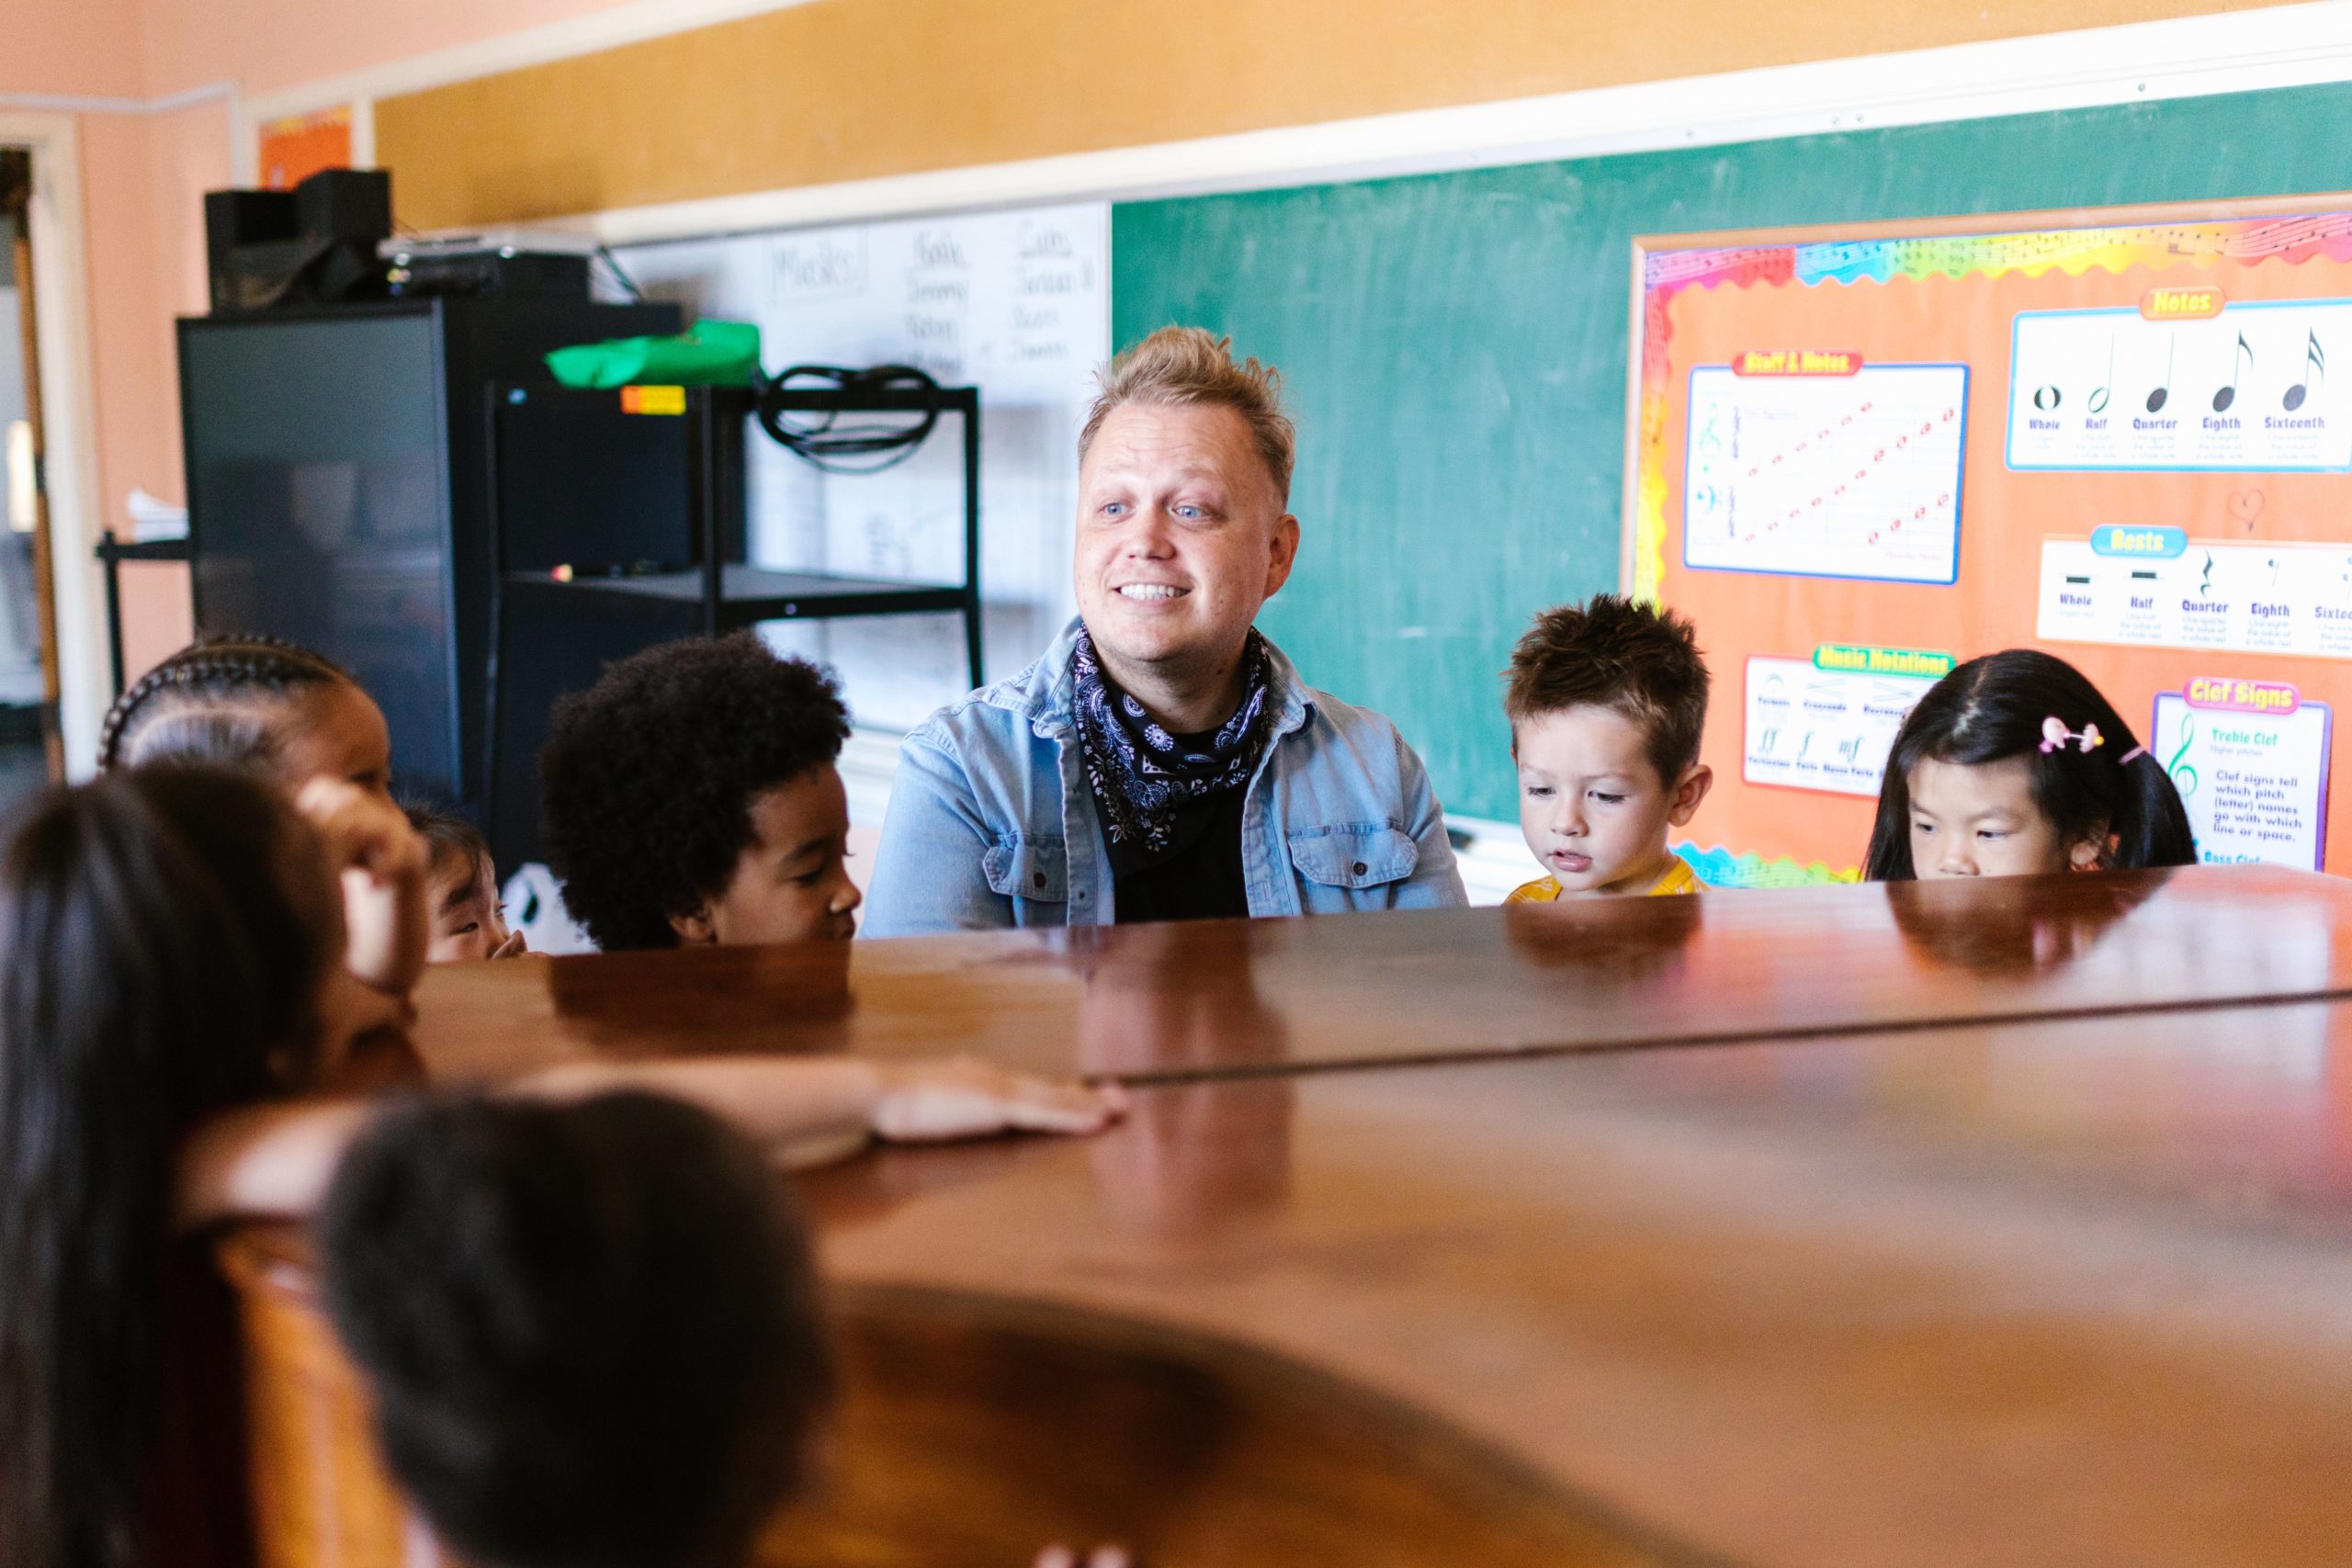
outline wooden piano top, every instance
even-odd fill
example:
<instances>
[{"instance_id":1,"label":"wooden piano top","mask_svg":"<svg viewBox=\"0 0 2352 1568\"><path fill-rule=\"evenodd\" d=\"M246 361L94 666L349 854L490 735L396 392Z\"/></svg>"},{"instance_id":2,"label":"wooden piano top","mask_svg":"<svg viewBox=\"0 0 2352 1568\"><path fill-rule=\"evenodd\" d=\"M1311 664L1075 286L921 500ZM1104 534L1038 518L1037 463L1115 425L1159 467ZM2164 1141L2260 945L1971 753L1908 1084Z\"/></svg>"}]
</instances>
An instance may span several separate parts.
<instances>
[{"instance_id":1,"label":"wooden piano top","mask_svg":"<svg viewBox=\"0 0 2352 1568\"><path fill-rule=\"evenodd\" d=\"M1392 1400L1535 1467L1569 1496L1693 1551L1748 1563L2148 1565L2352 1561L2352 1008L2308 1005L1623 1055L1174 1084L1140 1089L1129 1122L1097 1140L890 1152L802 1179L831 1280L846 1289L911 1289L1088 1313L1279 1357Z\"/></svg>"},{"instance_id":2,"label":"wooden piano top","mask_svg":"<svg viewBox=\"0 0 2352 1568\"><path fill-rule=\"evenodd\" d=\"M419 1043L439 1076L490 1082L566 1055L746 1050L973 1054L1043 1072L1152 1081L1218 1074L1808 1036L1840 1032L2352 993L2352 881L2268 868L2236 867L1976 882L1884 885L1350 917L978 934L768 949L707 949L444 966L426 977Z\"/></svg>"},{"instance_id":3,"label":"wooden piano top","mask_svg":"<svg viewBox=\"0 0 2352 1568\"><path fill-rule=\"evenodd\" d=\"M1066 1327L1203 1364L1294 1369L1498 1458L1643 1561L1828 1564L2161 1565L2352 1561L2352 883L2282 872L2192 869L2168 874L1719 896L1422 915L922 940L836 949L594 957L439 970L425 988L421 1045L442 1079L489 1082L563 1055L720 1050L972 1051L1035 1068L1119 1076L1138 1086L1128 1122L1100 1138L887 1151L800 1179L831 1278L855 1312Z\"/></svg>"}]
</instances>

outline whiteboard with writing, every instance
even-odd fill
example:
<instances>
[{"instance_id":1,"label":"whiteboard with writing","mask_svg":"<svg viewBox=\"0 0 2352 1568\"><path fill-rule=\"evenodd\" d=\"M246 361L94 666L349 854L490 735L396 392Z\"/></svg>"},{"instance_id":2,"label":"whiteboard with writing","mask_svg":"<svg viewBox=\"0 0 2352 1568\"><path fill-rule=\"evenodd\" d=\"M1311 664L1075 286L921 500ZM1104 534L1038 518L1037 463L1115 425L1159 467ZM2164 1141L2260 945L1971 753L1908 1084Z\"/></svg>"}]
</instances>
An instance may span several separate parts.
<instances>
[{"instance_id":1,"label":"whiteboard with writing","mask_svg":"<svg viewBox=\"0 0 2352 1568\"><path fill-rule=\"evenodd\" d=\"M1070 547L1076 503L1076 442L1099 367L1109 357L1108 206L1095 203L630 245L616 255L650 299L678 302L688 315L756 322L770 374L795 365L916 365L946 384L978 386L982 408L981 578L988 678L1012 675L1035 658L1071 614ZM938 582L961 581L961 434L951 416L910 460L880 475L826 475L752 430L747 438L749 554L757 564ZM952 615L778 624L766 629L777 646L834 664L858 722L905 729L967 688L960 622Z\"/></svg>"}]
</instances>

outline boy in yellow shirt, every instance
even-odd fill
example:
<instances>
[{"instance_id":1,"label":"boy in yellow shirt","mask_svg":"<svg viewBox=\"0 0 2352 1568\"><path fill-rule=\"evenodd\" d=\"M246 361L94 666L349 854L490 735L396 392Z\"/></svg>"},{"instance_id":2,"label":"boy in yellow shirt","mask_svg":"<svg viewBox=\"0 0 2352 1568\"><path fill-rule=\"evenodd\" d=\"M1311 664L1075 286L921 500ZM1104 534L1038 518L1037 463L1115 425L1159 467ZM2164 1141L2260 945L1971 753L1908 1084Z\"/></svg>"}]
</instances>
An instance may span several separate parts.
<instances>
[{"instance_id":1,"label":"boy in yellow shirt","mask_svg":"<svg viewBox=\"0 0 2352 1568\"><path fill-rule=\"evenodd\" d=\"M1710 678L1689 619L1612 594L1599 594L1586 604L1562 606L1541 614L1513 651L1506 696L1519 779L1521 826L1528 846L1552 874L1518 887L1505 902L1546 902L1583 893L1668 895L1702 892L1704 886L1667 843L1668 829L1689 824L1712 784L1712 771L1698 761Z\"/></svg>"}]
</instances>

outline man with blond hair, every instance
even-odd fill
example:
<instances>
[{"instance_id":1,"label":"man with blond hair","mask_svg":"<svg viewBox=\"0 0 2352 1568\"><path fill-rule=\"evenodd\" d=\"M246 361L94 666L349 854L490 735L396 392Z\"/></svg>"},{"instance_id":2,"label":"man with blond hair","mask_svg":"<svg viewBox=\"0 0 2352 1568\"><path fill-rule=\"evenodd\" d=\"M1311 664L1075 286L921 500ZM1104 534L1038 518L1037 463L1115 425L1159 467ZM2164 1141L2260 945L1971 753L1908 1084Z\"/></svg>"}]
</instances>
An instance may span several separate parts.
<instances>
[{"instance_id":1,"label":"man with blond hair","mask_svg":"<svg viewBox=\"0 0 2352 1568\"><path fill-rule=\"evenodd\" d=\"M1200 328L1165 327L1112 361L1080 437L1075 576L1080 615L1029 670L944 708L907 739L867 895L869 935L1238 916L1272 916L1459 905L1465 899L1439 807L1421 761L1387 720L1306 686L1288 660L1252 625L1261 605L1288 580L1299 547L1299 521L1286 510L1295 443L1275 373Z\"/></svg>"}]
</instances>

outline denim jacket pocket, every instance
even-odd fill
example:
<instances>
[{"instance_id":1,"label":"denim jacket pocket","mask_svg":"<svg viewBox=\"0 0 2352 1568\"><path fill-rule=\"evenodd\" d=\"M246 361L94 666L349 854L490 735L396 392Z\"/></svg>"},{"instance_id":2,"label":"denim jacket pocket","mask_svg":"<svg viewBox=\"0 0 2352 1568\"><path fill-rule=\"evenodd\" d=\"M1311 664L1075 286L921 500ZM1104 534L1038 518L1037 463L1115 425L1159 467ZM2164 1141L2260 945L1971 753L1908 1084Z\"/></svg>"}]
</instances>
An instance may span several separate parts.
<instances>
[{"instance_id":1,"label":"denim jacket pocket","mask_svg":"<svg viewBox=\"0 0 2352 1568\"><path fill-rule=\"evenodd\" d=\"M1298 829L1286 836L1291 858L1298 874L1311 883L1335 888L1363 889L1410 878L1417 865L1419 852L1413 840L1407 834L1384 823Z\"/></svg>"},{"instance_id":2,"label":"denim jacket pocket","mask_svg":"<svg viewBox=\"0 0 2352 1568\"><path fill-rule=\"evenodd\" d=\"M1060 904L1069 900L1066 841L1058 838L1031 838L1015 835L1002 838L983 855L983 871L991 891L1011 898Z\"/></svg>"}]
</instances>

